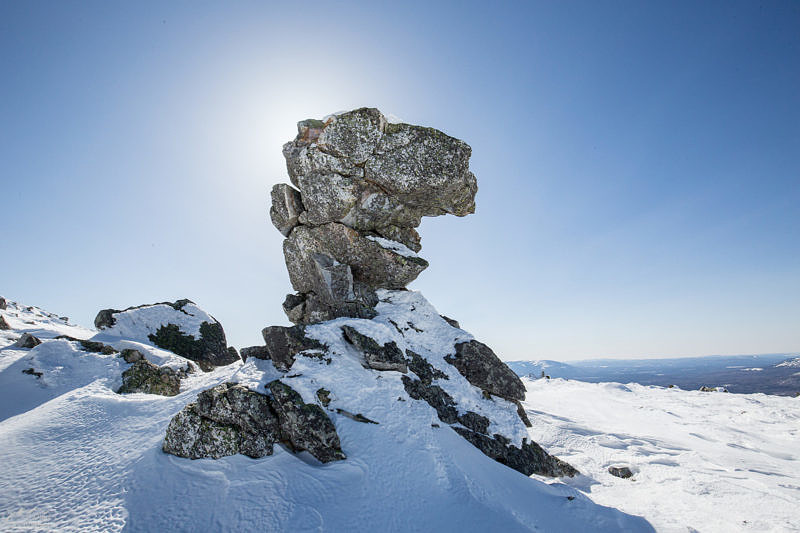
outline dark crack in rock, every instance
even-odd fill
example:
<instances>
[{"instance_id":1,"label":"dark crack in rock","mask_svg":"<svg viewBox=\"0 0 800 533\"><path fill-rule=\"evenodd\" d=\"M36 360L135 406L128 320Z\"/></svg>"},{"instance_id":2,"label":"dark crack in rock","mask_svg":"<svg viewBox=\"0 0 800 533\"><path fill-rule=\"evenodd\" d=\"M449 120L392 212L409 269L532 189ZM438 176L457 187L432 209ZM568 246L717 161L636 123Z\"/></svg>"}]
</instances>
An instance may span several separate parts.
<instances>
[{"instance_id":1,"label":"dark crack in rock","mask_svg":"<svg viewBox=\"0 0 800 533\"><path fill-rule=\"evenodd\" d=\"M306 404L300 395L290 387L278 380L268 383L267 388L272 392L272 407L277 414L280 422L281 438L293 451L307 451L321 462L325 463L346 458L341 449L340 441L334 425L321 407L315 404Z\"/></svg>"}]
</instances>

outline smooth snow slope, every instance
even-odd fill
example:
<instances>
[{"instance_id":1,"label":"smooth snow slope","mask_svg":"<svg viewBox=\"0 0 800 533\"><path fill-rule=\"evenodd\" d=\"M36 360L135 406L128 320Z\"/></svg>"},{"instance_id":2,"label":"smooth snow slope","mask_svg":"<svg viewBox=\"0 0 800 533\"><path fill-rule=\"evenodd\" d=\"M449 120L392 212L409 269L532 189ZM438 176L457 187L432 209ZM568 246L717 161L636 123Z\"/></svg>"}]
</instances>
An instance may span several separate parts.
<instances>
[{"instance_id":1,"label":"smooth snow slope","mask_svg":"<svg viewBox=\"0 0 800 533\"><path fill-rule=\"evenodd\" d=\"M386 374L364 369L342 354L340 372L320 372L319 379L334 379L339 386L351 384L341 398L365 401L358 409L381 424L364 424L330 412L348 459L323 466L307 454L294 455L277 445L273 456L256 460L241 456L193 461L164 454L160 448L168 421L203 389L231 379L263 388L263 384L279 375L270 362L254 360L188 376L179 395L171 398L144 394L116 395L120 366L98 355L95 364L71 364L96 355L76 351L75 343L51 340L30 351L4 349L19 331L2 338L0 358L14 360L0 372L0 382L23 384L14 389L0 390L0 405L18 405L20 398L35 397L26 411L0 421L0 531L582 531L652 531L646 521L594 503L577 490L558 483L548 485L526 477L486 457L447 426L439 423L434 411L423 402L396 398L406 394ZM114 346L138 346L159 364L172 364L175 357L148 345L116 338ZM301 392L312 387L313 361L303 357L297 368L307 374L295 380ZM46 372L41 381L19 370L29 363ZM43 339L57 335L45 323L34 324Z\"/></svg>"},{"instance_id":2,"label":"smooth snow slope","mask_svg":"<svg viewBox=\"0 0 800 533\"><path fill-rule=\"evenodd\" d=\"M528 391L524 404L534 426L529 430L532 437L549 451L569 462L587 476L564 481L588 494L594 501L645 517L661 532L800 531L800 398L755 394L709 393L631 384L591 383L558 379L524 380ZM635 472L634 478L628 480L617 478L606 472L611 465L627 465Z\"/></svg>"}]
</instances>

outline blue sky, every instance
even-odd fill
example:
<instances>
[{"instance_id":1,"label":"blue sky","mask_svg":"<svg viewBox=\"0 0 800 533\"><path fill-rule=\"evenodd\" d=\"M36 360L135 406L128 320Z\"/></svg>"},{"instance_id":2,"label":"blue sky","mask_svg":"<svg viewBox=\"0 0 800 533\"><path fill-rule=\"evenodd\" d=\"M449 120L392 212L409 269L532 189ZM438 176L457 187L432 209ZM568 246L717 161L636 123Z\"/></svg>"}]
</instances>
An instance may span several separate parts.
<instances>
[{"instance_id":1,"label":"blue sky","mask_svg":"<svg viewBox=\"0 0 800 533\"><path fill-rule=\"evenodd\" d=\"M279 306L290 288L281 253L281 236L268 221L268 189L287 178L280 146L293 137L297 120L372 105L410 122L437 127L473 146L472 168L479 180L478 211L467 218L440 217L422 222L423 254L432 264L412 286L506 359L662 356L800 351L800 4L795 2L402 2L326 3L208 2L3 2L0 6L0 182L2 244L0 294L90 324L99 309L189 297L218 318L236 347L259 343L262 326L288 323Z\"/></svg>"}]
</instances>

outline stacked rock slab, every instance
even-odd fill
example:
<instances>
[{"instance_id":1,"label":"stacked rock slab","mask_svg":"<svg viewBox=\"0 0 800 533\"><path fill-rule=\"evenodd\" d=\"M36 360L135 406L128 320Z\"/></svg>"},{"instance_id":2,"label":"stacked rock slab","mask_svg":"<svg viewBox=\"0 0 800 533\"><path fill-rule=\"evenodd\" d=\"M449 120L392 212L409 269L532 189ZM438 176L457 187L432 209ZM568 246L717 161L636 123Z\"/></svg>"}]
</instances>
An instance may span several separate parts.
<instances>
[{"instance_id":1,"label":"stacked rock slab","mask_svg":"<svg viewBox=\"0 0 800 533\"><path fill-rule=\"evenodd\" d=\"M377 300L375 289L401 289L416 278L429 264L415 254L421 249L418 227L422 217L449 214L464 216L475 211L476 177L469 170L470 146L435 129L405 124L390 124L378 109L362 108L322 120L306 120L298 123L298 136L282 148L292 185L278 184L272 190L271 220L286 238L283 249L291 283L297 293L287 296L283 307L291 321L297 324L310 324L342 316L372 318Z\"/></svg>"}]
</instances>

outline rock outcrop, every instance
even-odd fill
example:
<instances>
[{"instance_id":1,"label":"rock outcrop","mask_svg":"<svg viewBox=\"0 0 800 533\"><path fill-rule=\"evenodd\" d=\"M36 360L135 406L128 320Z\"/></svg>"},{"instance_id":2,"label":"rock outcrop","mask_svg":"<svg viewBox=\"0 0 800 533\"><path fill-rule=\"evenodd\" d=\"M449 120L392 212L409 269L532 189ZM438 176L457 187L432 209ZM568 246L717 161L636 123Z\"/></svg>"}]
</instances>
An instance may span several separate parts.
<instances>
[{"instance_id":1,"label":"rock outcrop","mask_svg":"<svg viewBox=\"0 0 800 533\"><path fill-rule=\"evenodd\" d=\"M152 343L159 347L196 362L204 371L240 360L239 355L233 347L228 347L224 331L220 323L189 300L183 299L172 303L168 302L131 307L124 310L106 309L99 312L95 320L95 326L104 333Z\"/></svg>"},{"instance_id":2,"label":"rock outcrop","mask_svg":"<svg viewBox=\"0 0 800 533\"><path fill-rule=\"evenodd\" d=\"M576 469L549 454L528 437L530 422L520 402L526 396L523 382L488 346L473 339L455 320L440 315L423 297L405 289L429 264L417 255L421 247L417 229L422 217L449 214L464 216L475 211L476 178L469 170L470 146L435 129L403 124L389 124L379 110L362 108L325 119L300 121L296 138L283 147L291 184L276 184L271 193L270 219L284 237L283 250L290 281L296 293L287 295L282 307L294 326L270 326L263 329L264 345L241 349L249 373L264 376L266 395L231 383L205 391L171 421L163 450L186 457L219 457L236 453L259 457L270 454L275 441L294 451L306 450L324 463L345 458L334 424L356 422L374 425L376 432L395 410L428 420L414 431L431 430L426 426L451 429L487 456L526 475L573 476ZM283 378L273 381L276 370Z\"/></svg>"},{"instance_id":3,"label":"rock outcrop","mask_svg":"<svg viewBox=\"0 0 800 533\"><path fill-rule=\"evenodd\" d=\"M283 151L293 188L285 184L276 185L272 191L271 220L285 237L284 254L292 285L298 294L288 296L283 308L294 323L315 323L341 316L372 318L377 301L375 290L381 288L400 289L415 279L429 264L415 254L421 249L419 236L415 229L423 216L436 216L449 213L461 216L474 212L477 183L469 168L470 146L435 129L405 124L390 124L377 109L362 108L320 120L308 120L298 123L298 137L285 145Z\"/></svg>"},{"instance_id":4,"label":"rock outcrop","mask_svg":"<svg viewBox=\"0 0 800 533\"><path fill-rule=\"evenodd\" d=\"M8 330L12 329L5 319L1 314L0 316L0 330Z\"/></svg>"},{"instance_id":5,"label":"rock outcrop","mask_svg":"<svg viewBox=\"0 0 800 533\"><path fill-rule=\"evenodd\" d=\"M276 380L267 385L270 395L263 394L234 383L225 383L204 391L199 394L196 402L189 404L170 421L162 448L165 452L192 459L203 458L218 458L239 453L255 458L272 455L274 443L283 443L293 451L307 451L323 463L345 458L334 425L318 405L305 404L299 394L286 384Z\"/></svg>"},{"instance_id":6,"label":"rock outcrop","mask_svg":"<svg viewBox=\"0 0 800 533\"><path fill-rule=\"evenodd\" d=\"M7 303L5 299L6 298L0 297L0 310L6 310L7 308Z\"/></svg>"}]
</instances>

